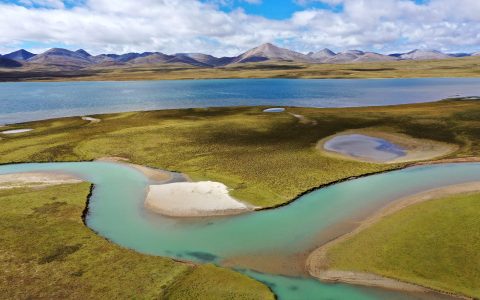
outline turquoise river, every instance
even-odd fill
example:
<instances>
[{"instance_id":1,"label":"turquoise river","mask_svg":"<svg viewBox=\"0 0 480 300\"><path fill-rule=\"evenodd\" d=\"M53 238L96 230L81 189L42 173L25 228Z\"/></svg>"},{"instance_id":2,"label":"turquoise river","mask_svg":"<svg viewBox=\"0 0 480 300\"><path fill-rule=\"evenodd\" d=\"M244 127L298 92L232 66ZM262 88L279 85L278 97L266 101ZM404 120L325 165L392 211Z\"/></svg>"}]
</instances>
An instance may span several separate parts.
<instances>
[{"instance_id":1,"label":"turquoise river","mask_svg":"<svg viewBox=\"0 0 480 300\"><path fill-rule=\"evenodd\" d=\"M163 217L146 211L143 204L148 184L153 183L140 172L127 166L108 162L80 162L74 163L13 164L0 166L0 174L39 171L73 173L95 185L89 204L87 225L100 235L119 245L144 253L198 262L209 262L226 266L233 266L238 270L269 285L280 299L439 299L440 295L409 294L342 284L324 284L301 273L296 265L304 261L305 256L317 246L337 236L342 229L347 230L352 223L360 220L383 205L400 197L443 186L480 180L480 163L443 164L413 167L355 179L325 187L306 194L290 204L282 207L227 217L194 219L179 219ZM255 261L255 257L273 257L272 261L260 259L262 264ZM274 264L284 265L276 272L269 271Z\"/></svg>"}]
</instances>

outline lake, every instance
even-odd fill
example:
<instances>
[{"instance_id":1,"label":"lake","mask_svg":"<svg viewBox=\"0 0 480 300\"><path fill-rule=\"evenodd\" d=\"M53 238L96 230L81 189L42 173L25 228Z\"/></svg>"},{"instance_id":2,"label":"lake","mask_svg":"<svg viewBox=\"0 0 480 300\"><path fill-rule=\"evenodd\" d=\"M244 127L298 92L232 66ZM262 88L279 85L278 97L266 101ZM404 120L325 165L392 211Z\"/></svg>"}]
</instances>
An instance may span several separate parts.
<instances>
[{"instance_id":1,"label":"lake","mask_svg":"<svg viewBox=\"0 0 480 300\"><path fill-rule=\"evenodd\" d=\"M105 82L34 82L0 83L0 124L7 124L51 118L92 114L141 110L223 106L253 106L257 105L315 107L347 107L401 104L433 101L449 97L468 96L480 96L480 78L424 78L422 79L295 79L240 79L206 80L150 81Z\"/></svg>"}]
</instances>

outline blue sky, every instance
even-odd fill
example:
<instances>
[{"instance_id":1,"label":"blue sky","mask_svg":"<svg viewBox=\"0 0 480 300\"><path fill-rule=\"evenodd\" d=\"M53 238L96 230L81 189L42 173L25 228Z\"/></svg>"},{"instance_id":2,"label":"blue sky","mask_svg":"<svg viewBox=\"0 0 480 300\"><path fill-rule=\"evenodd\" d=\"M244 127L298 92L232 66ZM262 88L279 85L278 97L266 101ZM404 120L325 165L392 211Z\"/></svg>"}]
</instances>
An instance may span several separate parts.
<instances>
[{"instance_id":1,"label":"blue sky","mask_svg":"<svg viewBox=\"0 0 480 300\"><path fill-rule=\"evenodd\" d=\"M0 53L6 53L22 47L38 53L52 47L62 47L72 49L83 48L95 54L137 51L158 51L166 53L187 52L200 52L223 56L236 55L260 44L269 42L301 52L317 51L327 47L335 51L358 49L384 53L403 52L418 48L439 50L449 52L475 52L480 50L480 0L120 0L0 0Z\"/></svg>"},{"instance_id":2,"label":"blue sky","mask_svg":"<svg viewBox=\"0 0 480 300\"><path fill-rule=\"evenodd\" d=\"M238 0L236 1L229 1L222 5L219 4L221 10L228 12L239 8L243 9L247 13L253 15L262 16L267 18L280 20L289 18L297 11L308 9L323 9L333 11L341 11L342 5L329 4L316 1L310 1L303 3L301 1L281 0L246 1Z\"/></svg>"}]
</instances>

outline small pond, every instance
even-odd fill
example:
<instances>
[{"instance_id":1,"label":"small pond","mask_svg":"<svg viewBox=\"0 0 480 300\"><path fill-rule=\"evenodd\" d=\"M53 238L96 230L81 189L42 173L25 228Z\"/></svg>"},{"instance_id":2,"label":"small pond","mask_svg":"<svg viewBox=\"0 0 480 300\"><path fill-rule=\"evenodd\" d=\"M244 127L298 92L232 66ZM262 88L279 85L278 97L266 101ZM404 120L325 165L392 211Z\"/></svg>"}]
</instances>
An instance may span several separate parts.
<instances>
[{"instance_id":1,"label":"small pond","mask_svg":"<svg viewBox=\"0 0 480 300\"><path fill-rule=\"evenodd\" d=\"M406 150L403 148L387 140L362 134L350 134L346 135L340 135L332 138L324 143L324 149L353 157L365 160L379 162L387 162L406 155Z\"/></svg>"},{"instance_id":2,"label":"small pond","mask_svg":"<svg viewBox=\"0 0 480 300\"><path fill-rule=\"evenodd\" d=\"M269 108L262 111L264 112L273 113L284 112L285 110L285 108Z\"/></svg>"}]
</instances>

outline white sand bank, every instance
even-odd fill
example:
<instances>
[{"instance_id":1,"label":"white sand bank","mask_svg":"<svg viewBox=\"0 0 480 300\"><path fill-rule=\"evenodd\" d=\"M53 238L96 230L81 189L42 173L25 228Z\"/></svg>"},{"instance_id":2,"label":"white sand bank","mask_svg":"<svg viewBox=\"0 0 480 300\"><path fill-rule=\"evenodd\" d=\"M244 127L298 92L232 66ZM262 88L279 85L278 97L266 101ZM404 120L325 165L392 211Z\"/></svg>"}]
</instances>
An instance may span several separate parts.
<instances>
[{"instance_id":1,"label":"white sand bank","mask_svg":"<svg viewBox=\"0 0 480 300\"><path fill-rule=\"evenodd\" d=\"M14 129L16 130L11 130L1 131L0 133L3 134L14 134L28 132L34 130L32 129Z\"/></svg>"},{"instance_id":2,"label":"white sand bank","mask_svg":"<svg viewBox=\"0 0 480 300\"><path fill-rule=\"evenodd\" d=\"M58 173L38 172L30 172L28 173L24 173L6 174L0 175L0 189L7 189L25 187L44 187L54 185L65 184L78 183L83 181L72 175Z\"/></svg>"},{"instance_id":3,"label":"white sand bank","mask_svg":"<svg viewBox=\"0 0 480 300\"><path fill-rule=\"evenodd\" d=\"M91 117L83 116L82 115L81 119L86 121L90 121L92 123L97 123L101 121L100 119Z\"/></svg>"},{"instance_id":4,"label":"white sand bank","mask_svg":"<svg viewBox=\"0 0 480 300\"><path fill-rule=\"evenodd\" d=\"M247 205L238 201L230 196L228 192L228 188L222 183L207 181L201 182L182 182L159 185L151 185L145 202L145 206L152 211L168 216L183 217L192 217L209 216L237 214L254 209Z\"/></svg>"}]
</instances>

